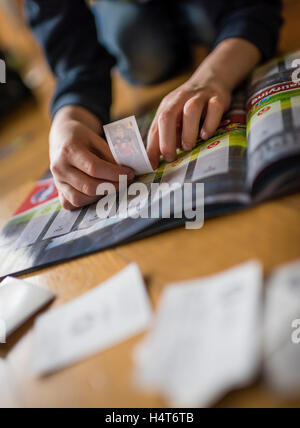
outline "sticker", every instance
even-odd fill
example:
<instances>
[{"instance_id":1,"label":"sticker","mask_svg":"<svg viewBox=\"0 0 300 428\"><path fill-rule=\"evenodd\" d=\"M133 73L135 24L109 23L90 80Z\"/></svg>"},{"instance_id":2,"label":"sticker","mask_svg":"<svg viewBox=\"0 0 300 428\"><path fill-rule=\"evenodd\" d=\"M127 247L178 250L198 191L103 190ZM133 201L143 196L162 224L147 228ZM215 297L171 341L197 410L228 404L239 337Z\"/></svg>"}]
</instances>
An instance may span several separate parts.
<instances>
[{"instance_id":1,"label":"sticker","mask_svg":"<svg viewBox=\"0 0 300 428\"><path fill-rule=\"evenodd\" d=\"M300 127L300 96L299 96L291 98L293 120L295 127Z\"/></svg>"},{"instance_id":2,"label":"sticker","mask_svg":"<svg viewBox=\"0 0 300 428\"><path fill-rule=\"evenodd\" d=\"M19 239L17 240L15 248L21 248L26 247L35 243L51 219L53 213L52 211L46 214L42 215L40 211L38 211L31 220L25 228L22 233Z\"/></svg>"},{"instance_id":3,"label":"sticker","mask_svg":"<svg viewBox=\"0 0 300 428\"><path fill-rule=\"evenodd\" d=\"M224 174L228 173L229 169L229 134L227 136L221 139L209 144L203 151L200 151L196 164L192 179L192 181L198 181L202 179L217 175Z\"/></svg>"},{"instance_id":4,"label":"sticker","mask_svg":"<svg viewBox=\"0 0 300 428\"><path fill-rule=\"evenodd\" d=\"M169 164L166 165L161 181L161 183L167 183L170 185L177 185L180 187L184 184L186 175L190 161L191 157L191 152L188 156L180 159L176 162Z\"/></svg>"},{"instance_id":5,"label":"sticker","mask_svg":"<svg viewBox=\"0 0 300 428\"><path fill-rule=\"evenodd\" d=\"M279 134L284 131L284 126L282 114L281 102L279 101L259 110L252 118L250 122L250 130L248 140L248 144L249 152L254 152L259 145L264 141L275 135Z\"/></svg>"},{"instance_id":6,"label":"sticker","mask_svg":"<svg viewBox=\"0 0 300 428\"><path fill-rule=\"evenodd\" d=\"M52 238L70 233L81 212L81 210L80 209L75 211L68 211L64 209L61 209L53 222L49 228L44 238L44 240Z\"/></svg>"}]
</instances>

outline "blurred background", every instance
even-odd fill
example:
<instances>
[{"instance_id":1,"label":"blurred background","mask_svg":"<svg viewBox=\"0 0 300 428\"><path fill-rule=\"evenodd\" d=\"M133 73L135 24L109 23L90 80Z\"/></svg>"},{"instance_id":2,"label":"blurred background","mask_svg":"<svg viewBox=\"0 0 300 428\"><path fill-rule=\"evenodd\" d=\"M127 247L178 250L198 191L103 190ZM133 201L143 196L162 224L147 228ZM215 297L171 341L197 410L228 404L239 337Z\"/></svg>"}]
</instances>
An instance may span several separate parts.
<instances>
[{"instance_id":1,"label":"blurred background","mask_svg":"<svg viewBox=\"0 0 300 428\"><path fill-rule=\"evenodd\" d=\"M7 110L11 112L13 105L18 106L18 101L27 97L29 92L19 87L19 93L16 89L18 79L11 69L16 70L21 76L26 85L34 94L34 96L40 107L47 113L50 98L53 90L54 80L44 60L41 52L34 40L29 30L26 26L26 22L22 6L22 0L0 0L0 59L4 55L10 68L7 81L9 85L13 79L15 83L15 91L11 88L11 94L1 94L0 100L1 104L0 111L0 117L4 115L5 111L3 104L4 97L6 97ZM171 82L149 90L139 88L131 89L117 77L115 80L116 101L112 111L116 115L125 108L131 110L136 107L136 104L143 102L149 98L156 97L161 93L167 92L169 88L177 84L177 81ZM285 6L284 10L285 24L283 28L279 51L284 53L295 50L300 48L300 0L284 0ZM119 99L120 91L122 94L122 99L126 98L126 105L122 104ZM204 55L206 52L198 52L198 55ZM5 91L5 85L0 90Z\"/></svg>"},{"instance_id":2,"label":"blurred background","mask_svg":"<svg viewBox=\"0 0 300 428\"><path fill-rule=\"evenodd\" d=\"M24 101L30 99L30 92L32 91L36 100L41 106L45 106L49 99L54 83L51 75L44 61L40 50L35 42L26 26L21 0L0 0L0 57L5 60L7 67L7 85L0 85L1 94L0 99L0 121L6 113L10 113L17 108Z\"/></svg>"},{"instance_id":3,"label":"blurred background","mask_svg":"<svg viewBox=\"0 0 300 428\"><path fill-rule=\"evenodd\" d=\"M50 101L55 83L54 79L45 61L41 50L32 35L26 24L26 19L22 4L23 0L0 0L0 58L4 56L9 68L7 83L12 85L12 69L16 71L21 76L23 81L26 86L32 93L41 110L47 115ZM113 116L117 116L126 112L131 112L136 109L139 105L147 103L162 96L186 78L184 76L151 89L147 88L132 88L120 78L116 71L114 82L114 103L112 112ZM25 95L19 86L19 91L18 96L12 89L9 94L5 94L7 108L7 112L12 112L12 105L9 109L8 104L13 104L17 108L22 100L28 96L28 90ZM4 95L1 93L0 101L4 104ZM205 55L205 51L200 49L199 55ZM4 114L4 109L0 113L0 121Z\"/></svg>"}]
</instances>

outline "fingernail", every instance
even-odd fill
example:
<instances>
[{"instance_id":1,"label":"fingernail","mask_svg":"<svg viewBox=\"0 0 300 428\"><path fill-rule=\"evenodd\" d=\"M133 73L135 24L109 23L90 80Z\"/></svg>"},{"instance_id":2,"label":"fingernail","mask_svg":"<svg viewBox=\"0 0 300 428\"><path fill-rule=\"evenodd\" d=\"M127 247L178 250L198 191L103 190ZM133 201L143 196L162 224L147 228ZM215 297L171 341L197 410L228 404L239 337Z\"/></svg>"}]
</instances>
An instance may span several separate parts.
<instances>
[{"instance_id":1,"label":"fingernail","mask_svg":"<svg viewBox=\"0 0 300 428\"><path fill-rule=\"evenodd\" d=\"M191 151L193 147L191 144L188 144L184 143L183 145L183 149L186 151Z\"/></svg>"},{"instance_id":2,"label":"fingernail","mask_svg":"<svg viewBox=\"0 0 300 428\"><path fill-rule=\"evenodd\" d=\"M202 130L201 134L201 138L204 140L207 140L208 139L208 135L207 132Z\"/></svg>"}]
</instances>

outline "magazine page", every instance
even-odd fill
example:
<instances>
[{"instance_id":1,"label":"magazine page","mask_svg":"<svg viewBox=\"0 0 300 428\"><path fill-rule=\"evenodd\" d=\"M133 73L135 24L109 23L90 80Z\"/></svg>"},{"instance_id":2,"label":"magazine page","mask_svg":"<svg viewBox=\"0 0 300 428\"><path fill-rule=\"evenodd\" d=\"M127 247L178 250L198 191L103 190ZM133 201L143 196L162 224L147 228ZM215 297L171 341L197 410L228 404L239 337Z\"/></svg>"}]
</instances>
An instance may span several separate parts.
<instances>
[{"instance_id":1,"label":"magazine page","mask_svg":"<svg viewBox=\"0 0 300 428\"><path fill-rule=\"evenodd\" d=\"M247 182L255 197L259 199L265 199L283 194L290 190L299 189L300 169L300 51L281 58L274 60L259 68L255 71L250 82L248 93L247 119L248 155L248 169Z\"/></svg>"}]
</instances>

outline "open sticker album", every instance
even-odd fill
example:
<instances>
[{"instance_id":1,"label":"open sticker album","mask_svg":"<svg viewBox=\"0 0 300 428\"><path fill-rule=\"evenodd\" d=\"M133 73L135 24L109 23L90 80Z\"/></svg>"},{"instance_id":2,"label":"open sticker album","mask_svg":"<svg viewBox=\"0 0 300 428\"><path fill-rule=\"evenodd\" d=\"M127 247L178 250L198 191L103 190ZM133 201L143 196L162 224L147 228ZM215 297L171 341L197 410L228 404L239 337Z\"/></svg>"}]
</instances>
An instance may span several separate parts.
<instances>
[{"instance_id":1,"label":"open sticker album","mask_svg":"<svg viewBox=\"0 0 300 428\"><path fill-rule=\"evenodd\" d=\"M155 172L137 178L137 180L148 185L155 183L204 183L204 199L205 219L243 209L267 200L283 196L300 190L300 71L297 78L297 63L296 59L300 58L300 51L272 61L258 68L253 74L245 86L236 91L230 110L225 116L216 136L208 141L200 141L192 152L179 152L177 161L171 164L162 163ZM37 184L26 200L2 230L0 236L0 278L32 271L149 236L184 224L186 220L173 217L169 219L155 218L121 218L117 216L101 220L97 214L96 205L70 212L61 208L57 192L51 174L47 173ZM139 127L144 140L154 115L153 111L139 117Z\"/></svg>"}]
</instances>

